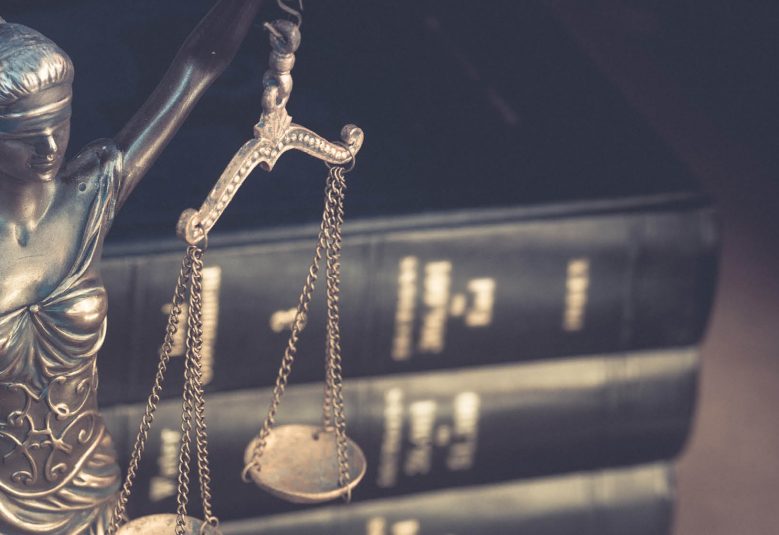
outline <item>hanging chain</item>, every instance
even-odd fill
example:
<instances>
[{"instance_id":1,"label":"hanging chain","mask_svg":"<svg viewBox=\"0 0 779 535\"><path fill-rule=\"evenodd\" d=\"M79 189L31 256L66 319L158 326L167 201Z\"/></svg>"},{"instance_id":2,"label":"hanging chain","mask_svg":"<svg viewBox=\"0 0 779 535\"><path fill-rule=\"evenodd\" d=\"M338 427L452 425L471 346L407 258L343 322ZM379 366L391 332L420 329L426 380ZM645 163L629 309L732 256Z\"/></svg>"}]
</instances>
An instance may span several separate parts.
<instances>
[{"instance_id":1,"label":"hanging chain","mask_svg":"<svg viewBox=\"0 0 779 535\"><path fill-rule=\"evenodd\" d=\"M205 418L205 404L202 380L202 365L201 358L203 325L202 320L202 292L203 250L193 246L188 249L191 263L191 272L184 372L184 388L182 404L182 418L180 447L178 469L177 506L176 535L185 535L186 529L185 519L189 493L189 469L191 462L191 445L192 421L194 416L198 474L205 525L218 526L218 520L212 513L210 484L211 479L208 461L207 436L207 428Z\"/></svg>"},{"instance_id":2,"label":"hanging chain","mask_svg":"<svg viewBox=\"0 0 779 535\"><path fill-rule=\"evenodd\" d=\"M126 478L114 509L108 529L108 535L113 535L126 519L126 507L160 397L173 348L175 335L178 330L183 304L189 289L189 297L187 321L186 352L184 366L184 385L182 399L182 412L181 435L178 470L176 535L186 535L186 513L190 483L189 470L191 459L191 437L194 421L198 472L205 523L213 527L218 527L218 519L214 516L211 503L212 497L210 488L211 478L208 461L207 428L205 418L205 403L203 391L201 354L202 346L202 290L203 250L195 246L189 246L181 267L173 297L154 383L131 455Z\"/></svg>"},{"instance_id":3,"label":"hanging chain","mask_svg":"<svg viewBox=\"0 0 779 535\"><path fill-rule=\"evenodd\" d=\"M192 273L188 322L187 351L188 357L185 364L189 369L189 382L194 410L198 471L203 511L205 521L213 527L218 526L218 520L213 514L211 502L211 479L208 455L207 427L205 417L205 402L202 377L202 361L203 327L202 315L203 249L195 249L192 261Z\"/></svg>"},{"instance_id":4,"label":"hanging chain","mask_svg":"<svg viewBox=\"0 0 779 535\"><path fill-rule=\"evenodd\" d=\"M189 251L183 260L176 284L165 331L164 340L159 355L159 360L152 390L147 400L147 404L131 454L126 476L122 489L115 505L107 533L113 535L122 523L126 522L126 508L148 436L164 383L166 371L172 352L182 310L182 305L186 297L187 285L191 275L192 263Z\"/></svg>"},{"instance_id":5,"label":"hanging chain","mask_svg":"<svg viewBox=\"0 0 779 535\"><path fill-rule=\"evenodd\" d=\"M329 324L325 342L325 377L323 399L322 428L327 432L332 432L336 429L333 423L333 400L332 395L333 391L332 378L330 374L330 345Z\"/></svg>"},{"instance_id":6,"label":"hanging chain","mask_svg":"<svg viewBox=\"0 0 779 535\"><path fill-rule=\"evenodd\" d=\"M316 243L314 255L299 299L290 334L284 353L273 391L271 403L265 419L257 437L251 460L244 468L242 475L243 481L250 481L249 473L251 469L260 467L259 461L265 448L268 436L275 422L275 417L282 397L285 391L297 351L297 345L300 335L307 320L312 296L318 276L319 268L326 242L327 208L326 203Z\"/></svg>"},{"instance_id":7,"label":"hanging chain","mask_svg":"<svg viewBox=\"0 0 779 535\"><path fill-rule=\"evenodd\" d=\"M177 482L177 515L175 531L175 535L185 535L186 531L185 519L187 512L190 479L189 470L191 461L190 446L191 431L192 427L193 395L191 381L191 367L189 347L191 343L191 333L187 332L187 344L188 348L185 362L184 375L184 386L182 398L182 410L181 433L177 471L178 475ZM190 297L190 306L192 302L192 291ZM192 313L190 308L190 318Z\"/></svg>"},{"instance_id":8,"label":"hanging chain","mask_svg":"<svg viewBox=\"0 0 779 535\"><path fill-rule=\"evenodd\" d=\"M326 293L327 305L327 316L325 350L325 371L323 413L322 424L323 430L331 432L335 431L334 418L334 396L335 388L331 371L331 357L334 351L333 344L336 339L332 334L331 311L331 304L334 294L337 301L337 288L333 293L333 281L337 287L340 275L335 273L336 266L333 265L333 242L336 234L334 225L337 220L334 216L334 212L338 203L335 194L336 185L332 168L328 175L328 184L325 196L325 210L323 216L323 221L325 225L325 252L327 273L326 278L327 289ZM337 334L338 340L340 340L340 334ZM340 270L339 263L336 268ZM338 315L336 304L336 316Z\"/></svg>"},{"instance_id":9,"label":"hanging chain","mask_svg":"<svg viewBox=\"0 0 779 535\"><path fill-rule=\"evenodd\" d=\"M343 441L338 440L339 456L339 483L348 482L348 462L340 463L342 458L346 461L345 421L343 417L343 401L341 391L340 337L337 325L338 320L339 262L341 233L339 221L343 223L343 200L345 187L344 168L335 166L330 168L325 193L325 205L313 257L304 286L299 299L289 338L275 384L269 409L256 440L251 459L244 468L242 475L245 482L250 480L249 474L252 469L260 470L260 459L266 446L268 437L275 423L275 419L281 399L285 391L297 351L299 338L308 316L312 297L318 276L323 254L327 254L328 284L328 310L331 302L335 303L334 314L328 313L335 322L335 330L332 329L332 321L328 320L326 352L325 400L323 406L323 427L327 430L335 427L337 434L340 438L339 419L343 422L340 427L344 434ZM346 478L341 476L343 466L346 471ZM330 257L334 254L330 251L336 251L334 262Z\"/></svg>"},{"instance_id":10,"label":"hanging chain","mask_svg":"<svg viewBox=\"0 0 779 535\"><path fill-rule=\"evenodd\" d=\"M329 209L328 236L326 255L327 269L327 360L326 387L329 391L325 399L326 422L334 423L336 437L340 487L347 487L350 479L347 447L346 422L343 394L343 376L341 350L339 297L340 293L340 259L342 247L342 228L344 220L344 198L346 186L343 167L330 167L329 180L331 186L328 198ZM348 502L351 498L351 488L343 497Z\"/></svg>"}]
</instances>

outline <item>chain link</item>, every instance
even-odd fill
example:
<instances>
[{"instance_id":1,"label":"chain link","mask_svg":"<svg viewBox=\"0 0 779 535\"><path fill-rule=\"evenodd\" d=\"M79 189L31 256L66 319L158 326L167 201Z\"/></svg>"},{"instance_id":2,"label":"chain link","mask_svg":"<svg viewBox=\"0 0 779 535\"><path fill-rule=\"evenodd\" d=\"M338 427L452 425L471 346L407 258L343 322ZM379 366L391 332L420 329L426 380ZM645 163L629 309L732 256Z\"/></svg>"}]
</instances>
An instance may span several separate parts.
<instances>
[{"instance_id":1,"label":"chain link","mask_svg":"<svg viewBox=\"0 0 779 535\"><path fill-rule=\"evenodd\" d=\"M202 260L203 250L195 246L189 246L187 252L191 267L189 294L184 372L184 382L182 398L182 413L181 434L178 465L176 535L186 535L186 520L190 480L189 472L191 464L191 441L193 412L195 412L195 427L204 427L204 422L199 417L195 408L199 401L202 402L202 384L197 373L200 365L200 350L202 346L202 274L203 264ZM198 472L201 484L201 494L205 508L206 501L205 496L211 492L202 489L203 475L201 468L200 445L198 441ZM209 508L206 514L210 512L210 500Z\"/></svg>"},{"instance_id":2,"label":"chain link","mask_svg":"<svg viewBox=\"0 0 779 535\"><path fill-rule=\"evenodd\" d=\"M189 470L191 461L190 446L192 423L192 413L193 407L191 380L191 367L187 356L184 374L184 389L182 397L182 411L181 432L177 473L178 473L177 486L177 515L175 535L185 535L186 526L185 521L188 500L190 479ZM188 332L187 339L190 336Z\"/></svg>"},{"instance_id":3,"label":"chain link","mask_svg":"<svg viewBox=\"0 0 779 535\"><path fill-rule=\"evenodd\" d=\"M107 531L108 535L113 535L116 531L126 520L126 508L151 426L164 384L165 376L172 352L182 309L182 305L186 297L187 283L190 279L192 266L190 257L188 253L182 262L171 303L171 308L167 321L163 343L159 355L159 360L152 390L148 398L144 414L133 447L124 483L114 508L110 523Z\"/></svg>"},{"instance_id":4,"label":"chain link","mask_svg":"<svg viewBox=\"0 0 779 535\"><path fill-rule=\"evenodd\" d=\"M331 390L325 401L331 403L331 409L327 411L328 415L332 414L335 426L339 472L339 486L347 488L350 478L347 447L346 420L344 409L341 348L339 299L340 293L340 259L342 247L342 236L341 231L344 220L344 198L346 186L343 167L331 167L329 176L332 196L328 200L330 206L328 227L330 234L326 253L327 265L327 314L328 318L327 331L327 377L326 384ZM350 490L344 497L348 502L351 498Z\"/></svg>"},{"instance_id":5,"label":"chain link","mask_svg":"<svg viewBox=\"0 0 779 535\"><path fill-rule=\"evenodd\" d=\"M326 326L325 353L325 366L322 427L325 432L335 432L333 397L334 390L333 377L331 373L331 361L330 356L333 350L333 338L331 332L331 325L329 321L329 309L331 297L331 281L333 272L332 265L332 242L334 238L333 225L333 214L334 206L337 202L334 196L334 184L332 169L328 175L325 196L325 209L323 215L323 223L326 230L325 235L325 252L327 273L326 278L327 289L326 293L328 309L328 320Z\"/></svg>"},{"instance_id":6,"label":"chain link","mask_svg":"<svg viewBox=\"0 0 779 535\"><path fill-rule=\"evenodd\" d=\"M192 261L192 272L190 300L190 313L188 319L188 330L187 345L187 364L190 368L189 376L194 407L198 473L201 492L202 505L206 522L214 527L219 523L212 510L211 477L208 456L207 426L205 416L205 402L202 377L202 358L203 330L202 311L203 253L202 249L195 249Z\"/></svg>"},{"instance_id":7,"label":"chain link","mask_svg":"<svg viewBox=\"0 0 779 535\"><path fill-rule=\"evenodd\" d=\"M194 422L198 474L205 522L214 527L218 526L218 520L212 511L211 478L208 461L207 428L205 417L205 403L203 390L201 357L203 325L202 320L202 290L203 250L195 246L190 246L182 263L173 297L154 383L133 449L124 484L116 503L108 529L108 535L113 535L126 520L126 507L159 400L174 344L174 338L179 326L183 304L189 292L185 361L184 366L184 385L182 397L182 420L178 467L176 535L186 535L186 515L190 483L189 470L191 462L191 439Z\"/></svg>"}]
</instances>

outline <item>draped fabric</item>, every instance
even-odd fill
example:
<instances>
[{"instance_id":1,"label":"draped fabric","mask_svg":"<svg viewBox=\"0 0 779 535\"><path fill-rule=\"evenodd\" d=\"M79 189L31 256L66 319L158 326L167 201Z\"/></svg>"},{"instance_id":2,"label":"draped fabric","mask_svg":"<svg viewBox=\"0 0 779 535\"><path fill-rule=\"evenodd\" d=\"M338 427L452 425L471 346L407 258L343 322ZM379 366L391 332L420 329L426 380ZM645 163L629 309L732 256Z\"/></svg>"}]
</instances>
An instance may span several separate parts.
<instances>
[{"instance_id":1,"label":"draped fabric","mask_svg":"<svg viewBox=\"0 0 779 535\"><path fill-rule=\"evenodd\" d=\"M104 339L106 327L107 296L96 270L104 236L113 218L119 184L121 154L111 141L97 141L87 146L63 171L61 180L85 182L97 186L87 210L82 239L75 260L65 276L51 293L39 302L0 316L0 486L0 533L65 535L101 533L119 484L120 475L112 445L97 409L96 398L97 380L96 357Z\"/></svg>"},{"instance_id":2,"label":"draped fabric","mask_svg":"<svg viewBox=\"0 0 779 535\"><path fill-rule=\"evenodd\" d=\"M73 535L104 535L112 512L115 494L118 490L120 474L116 461L116 455L108 435L104 435L93 452L89 456L81 469L70 482L59 490L43 497L35 498L22 498L0 493L0 526L4 535L36 535L40 534Z\"/></svg>"}]
</instances>

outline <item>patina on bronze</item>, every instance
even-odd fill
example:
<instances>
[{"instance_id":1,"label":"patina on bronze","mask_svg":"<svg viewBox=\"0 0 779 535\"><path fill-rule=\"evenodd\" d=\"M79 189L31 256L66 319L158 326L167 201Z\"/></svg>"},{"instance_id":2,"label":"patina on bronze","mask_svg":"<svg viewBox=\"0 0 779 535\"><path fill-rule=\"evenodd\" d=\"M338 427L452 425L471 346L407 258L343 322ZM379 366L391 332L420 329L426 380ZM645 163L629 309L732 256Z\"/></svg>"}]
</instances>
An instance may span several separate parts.
<instances>
[{"instance_id":1,"label":"patina on bronze","mask_svg":"<svg viewBox=\"0 0 779 535\"><path fill-rule=\"evenodd\" d=\"M74 71L70 58L49 39L29 28L0 20L0 459L0 534L103 534L119 487L119 472L112 443L97 408L97 355L105 335L107 302L99 271L103 240L117 211L160 154L208 86L228 65L252 23L261 0L222 0L208 13L184 44L153 94L115 137L91 143L69 162L63 162L69 138L71 88Z\"/></svg>"}]
</instances>

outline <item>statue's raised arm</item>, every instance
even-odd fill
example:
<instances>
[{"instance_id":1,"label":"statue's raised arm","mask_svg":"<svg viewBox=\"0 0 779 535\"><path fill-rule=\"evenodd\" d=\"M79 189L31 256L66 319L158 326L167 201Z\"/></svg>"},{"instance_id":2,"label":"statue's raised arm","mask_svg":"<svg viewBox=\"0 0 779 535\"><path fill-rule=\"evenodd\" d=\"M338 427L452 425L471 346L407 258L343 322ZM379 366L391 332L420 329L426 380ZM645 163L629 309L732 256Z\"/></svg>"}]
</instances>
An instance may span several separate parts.
<instances>
[{"instance_id":1,"label":"statue's raised arm","mask_svg":"<svg viewBox=\"0 0 779 535\"><path fill-rule=\"evenodd\" d=\"M230 63L249 29L258 10L261 0L221 0L204 18L186 40L153 93L115 138L118 147L123 153L124 161L119 198L120 206L145 174L186 118L203 93Z\"/></svg>"}]
</instances>

